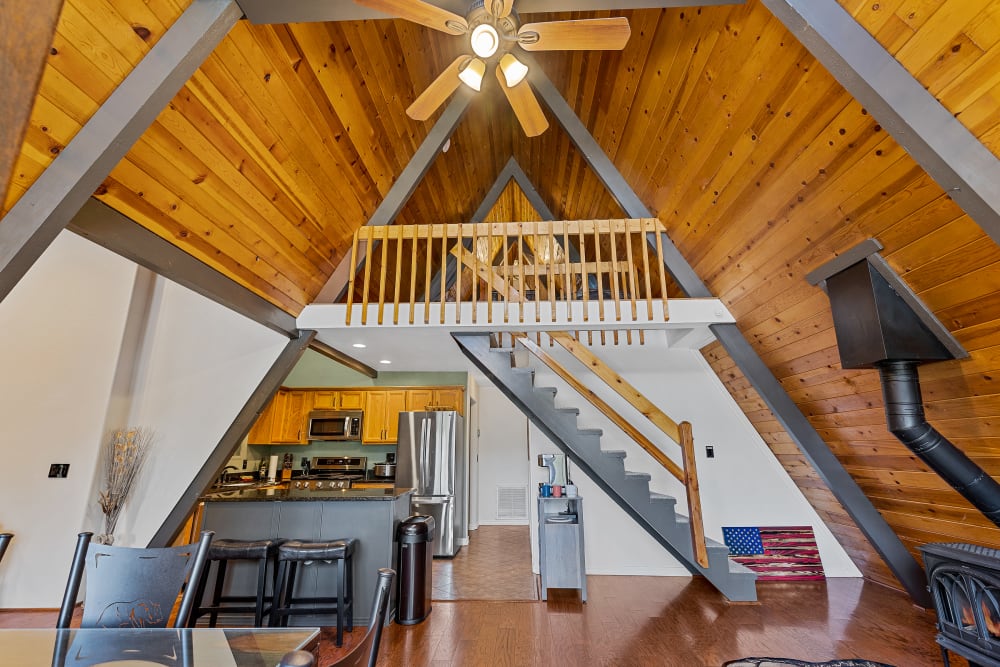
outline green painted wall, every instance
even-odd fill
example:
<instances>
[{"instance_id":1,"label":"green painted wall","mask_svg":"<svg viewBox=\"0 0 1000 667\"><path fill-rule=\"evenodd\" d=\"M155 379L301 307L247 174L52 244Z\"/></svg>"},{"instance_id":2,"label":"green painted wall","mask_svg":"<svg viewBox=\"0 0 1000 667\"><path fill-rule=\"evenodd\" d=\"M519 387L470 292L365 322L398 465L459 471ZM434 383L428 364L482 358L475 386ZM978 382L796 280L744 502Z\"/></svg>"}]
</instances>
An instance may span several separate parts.
<instances>
[{"instance_id":1,"label":"green painted wall","mask_svg":"<svg viewBox=\"0 0 1000 667\"><path fill-rule=\"evenodd\" d=\"M463 372L396 372L379 370L379 377L374 380L326 357L312 350L307 350L282 384L289 387L338 387L450 385L467 386L468 374Z\"/></svg>"}]
</instances>

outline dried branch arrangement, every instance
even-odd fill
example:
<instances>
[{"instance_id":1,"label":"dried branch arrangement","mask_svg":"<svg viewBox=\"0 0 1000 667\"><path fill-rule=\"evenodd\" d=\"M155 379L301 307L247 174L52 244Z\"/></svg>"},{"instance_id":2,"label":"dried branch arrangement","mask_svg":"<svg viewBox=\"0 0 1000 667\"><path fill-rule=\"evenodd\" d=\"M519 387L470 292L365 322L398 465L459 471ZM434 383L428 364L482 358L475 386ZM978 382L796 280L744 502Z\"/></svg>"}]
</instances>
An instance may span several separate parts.
<instances>
[{"instance_id":1,"label":"dried branch arrangement","mask_svg":"<svg viewBox=\"0 0 1000 667\"><path fill-rule=\"evenodd\" d=\"M111 431L106 441L103 454L104 462L104 489L99 492L99 503L104 514L104 534L97 537L99 542L112 545L114 539L113 535L121 511L129 497L141 470L153 438L153 432L140 426Z\"/></svg>"}]
</instances>

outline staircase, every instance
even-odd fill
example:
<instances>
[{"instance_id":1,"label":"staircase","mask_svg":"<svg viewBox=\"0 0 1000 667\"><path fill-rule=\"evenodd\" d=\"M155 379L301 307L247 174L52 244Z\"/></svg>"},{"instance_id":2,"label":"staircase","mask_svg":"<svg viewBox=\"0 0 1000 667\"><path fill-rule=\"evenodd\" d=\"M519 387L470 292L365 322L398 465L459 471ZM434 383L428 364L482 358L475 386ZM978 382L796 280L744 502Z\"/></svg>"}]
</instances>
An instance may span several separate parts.
<instances>
[{"instance_id":1,"label":"staircase","mask_svg":"<svg viewBox=\"0 0 1000 667\"><path fill-rule=\"evenodd\" d=\"M727 546L706 538L709 561L709 567L700 567L695 558L688 518L675 512L675 498L649 491L649 485L650 474L628 471L625 467L625 451L603 451L600 446L602 433L601 429L580 429L577 424L578 409L555 407L556 388L535 386L533 369L512 367L511 348L491 348L489 333L452 333L453 337L465 355L541 430L612 499L658 542L681 562L692 574L705 576L730 601L756 601L756 575L745 567L729 559Z\"/></svg>"}]
</instances>

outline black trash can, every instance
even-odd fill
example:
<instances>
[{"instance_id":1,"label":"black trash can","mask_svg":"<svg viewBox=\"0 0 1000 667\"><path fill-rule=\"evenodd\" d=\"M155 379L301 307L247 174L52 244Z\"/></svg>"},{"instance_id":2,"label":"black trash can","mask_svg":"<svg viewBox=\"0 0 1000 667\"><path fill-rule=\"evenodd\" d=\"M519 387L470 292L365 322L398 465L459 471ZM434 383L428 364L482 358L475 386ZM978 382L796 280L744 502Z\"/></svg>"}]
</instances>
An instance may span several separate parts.
<instances>
[{"instance_id":1,"label":"black trash can","mask_svg":"<svg viewBox=\"0 0 1000 667\"><path fill-rule=\"evenodd\" d=\"M400 523L397 536L399 544L399 587L397 609L397 623L405 625L415 624L424 620L431 611L433 542L435 522L432 516L415 515Z\"/></svg>"}]
</instances>

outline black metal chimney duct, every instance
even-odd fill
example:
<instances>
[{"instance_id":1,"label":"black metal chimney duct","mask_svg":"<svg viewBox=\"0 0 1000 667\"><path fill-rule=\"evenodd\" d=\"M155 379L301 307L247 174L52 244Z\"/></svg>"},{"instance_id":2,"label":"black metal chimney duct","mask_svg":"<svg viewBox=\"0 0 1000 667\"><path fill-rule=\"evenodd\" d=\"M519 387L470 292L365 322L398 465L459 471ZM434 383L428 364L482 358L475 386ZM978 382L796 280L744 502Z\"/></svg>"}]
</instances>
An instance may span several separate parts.
<instances>
[{"instance_id":1,"label":"black metal chimney duct","mask_svg":"<svg viewBox=\"0 0 1000 667\"><path fill-rule=\"evenodd\" d=\"M925 420L917 369L918 361L884 361L877 364L881 379L888 428L896 437L990 520L1000 527L1000 485L983 470Z\"/></svg>"},{"instance_id":2,"label":"black metal chimney duct","mask_svg":"<svg viewBox=\"0 0 1000 667\"><path fill-rule=\"evenodd\" d=\"M912 308L915 298L904 299L868 259L856 263L826 278L826 289L830 299L842 368L877 368L880 374L888 428L900 441L990 520L1000 527L1000 485L925 420L917 368L920 363L956 358L953 338L947 346L931 330Z\"/></svg>"}]
</instances>

